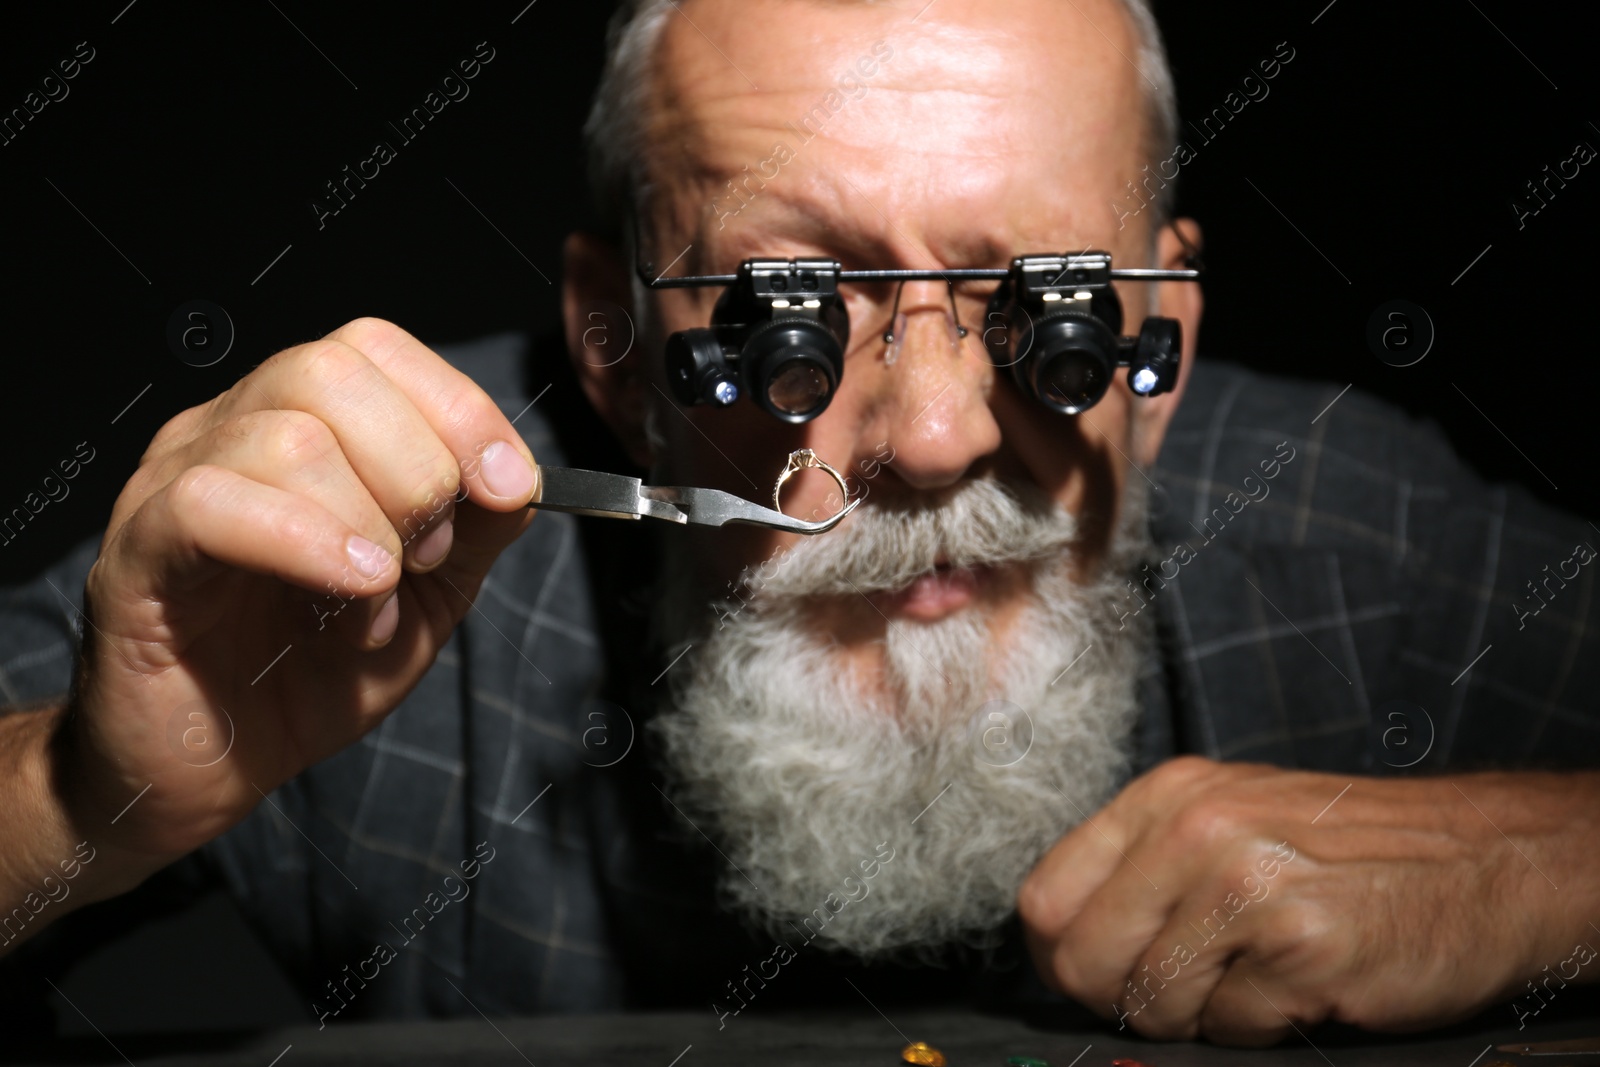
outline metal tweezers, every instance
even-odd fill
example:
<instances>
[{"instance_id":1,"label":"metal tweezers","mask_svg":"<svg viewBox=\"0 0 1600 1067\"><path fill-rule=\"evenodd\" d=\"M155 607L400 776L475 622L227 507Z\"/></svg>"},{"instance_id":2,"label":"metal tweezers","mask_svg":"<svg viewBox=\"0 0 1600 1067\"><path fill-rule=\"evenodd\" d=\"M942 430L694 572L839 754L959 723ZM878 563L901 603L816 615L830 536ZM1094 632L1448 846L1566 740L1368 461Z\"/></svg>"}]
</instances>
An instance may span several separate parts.
<instances>
[{"instance_id":1,"label":"metal tweezers","mask_svg":"<svg viewBox=\"0 0 1600 1067\"><path fill-rule=\"evenodd\" d=\"M850 500L842 510L826 520L814 522L799 520L723 491L696 487L644 486L639 478L588 470L540 465L540 498L529 504L531 508L623 519L655 518L675 523L715 526L738 523L803 534L819 534L834 528L861 500Z\"/></svg>"}]
</instances>

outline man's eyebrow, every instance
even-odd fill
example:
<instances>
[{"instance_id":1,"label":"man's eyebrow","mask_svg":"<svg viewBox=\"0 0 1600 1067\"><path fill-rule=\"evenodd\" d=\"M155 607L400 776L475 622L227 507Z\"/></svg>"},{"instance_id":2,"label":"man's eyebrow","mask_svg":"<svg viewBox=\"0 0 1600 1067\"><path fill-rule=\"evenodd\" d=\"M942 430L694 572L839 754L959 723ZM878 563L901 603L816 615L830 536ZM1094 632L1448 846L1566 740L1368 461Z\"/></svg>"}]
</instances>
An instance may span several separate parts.
<instances>
[{"instance_id":1,"label":"man's eyebrow","mask_svg":"<svg viewBox=\"0 0 1600 1067\"><path fill-rule=\"evenodd\" d=\"M815 251L809 253L838 259L847 266L886 258L890 253L882 240L840 227L825 220L814 207L763 191L766 203L753 202L748 209L748 223L729 235L725 250L738 254L738 259L783 254L783 245L798 245Z\"/></svg>"},{"instance_id":2,"label":"man's eyebrow","mask_svg":"<svg viewBox=\"0 0 1600 1067\"><path fill-rule=\"evenodd\" d=\"M825 219L808 205L775 194L766 204L753 200L748 209L752 215L750 224L729 237L725 251L734 255L717 255L730 261L716 266L731 272L744 258L785 255L782 245L799 245L816 250L810 253L840 260L845 269L943 269L1006 266L1012 257L1030 250L1016 250L989 234L953 235L941 243L945 252L941 258L924 256L902 259L890 250L905 241L892 224L874 234L845 230Z\"/></svg>"}]
</instances>

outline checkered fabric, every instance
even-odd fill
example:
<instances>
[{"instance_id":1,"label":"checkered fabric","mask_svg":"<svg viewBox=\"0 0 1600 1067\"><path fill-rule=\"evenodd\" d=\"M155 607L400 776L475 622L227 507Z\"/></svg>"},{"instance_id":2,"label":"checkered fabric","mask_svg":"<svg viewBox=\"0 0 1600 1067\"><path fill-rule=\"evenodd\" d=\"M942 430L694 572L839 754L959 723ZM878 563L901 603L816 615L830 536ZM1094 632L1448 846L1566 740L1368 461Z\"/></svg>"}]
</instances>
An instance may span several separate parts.
<instances>
[{"instance_id":1,"label":"checkered fabric","mask_svg":"<svg viewBox=\"0 0 1600 1067\"><path fill-rule=\"evenodd\" d=\"M577 519L546 513L497 561L472 611L414 692L370 736L283 786L238 827L121 900L88 908L46 931L1 967L53 970L94 937L220 883L324 1010L336 1007L326 983L340 983L347 1005L335 1018L580 1010L705 1001L745 962L709 887L716 858L682 845L689 833L663 800L645 754L612 762L639 725L598 700L607 660ZM1463 766L1595 765L1600 757L1593 565L1533 600L1524 583L1542 583L1597 531L1511 487L1485 485L1457 460L1437 430L1364 395L1201 363L1153 471L1152 524L1161 554L1113 613L1153 610L1161 646L1141 679L1147 706L1136 740L1141 768L1177 751L1350 773L1416 773ZM99 547L94 537L38 578L0 598L0 695L9 705L64 694L76 654L84 576ZM444 351L498 401L542 461L562 463L561 449L532 399L524 341L509 335ZM466 899L442 903L445 877L492 849ZM346 983L382 941L398 951L370 982ZM1519 627L1518 610L1549 601Z\"/></svg>"},{"instance_id":2,"label":"checkered fabric","mask_svg":"<svg viewBox=\"0 0 1600 1067\"><path fill-rule=\"evenodd\" d=\"M1154 470L1152 528L1167 560L1180 543L1191 551L1188 563L1169 562L1144 589L1157 616L1163 647L1161 670L1174 714L1146 718L1145 759L1179 751L1335 772L1426 773L1449 767L1570 767L1600 765L1600 658L1596 657L1595 565L1580 562L1600 543L1600 529L1541 504L1520 487L1486 484L1462 464L1434 425L1408 418L1386 403L1339 387L1276 380L1229 367L1200 363ZM1266 482L1281 445L1295 455Z\"/></svg>"}]
</instances>

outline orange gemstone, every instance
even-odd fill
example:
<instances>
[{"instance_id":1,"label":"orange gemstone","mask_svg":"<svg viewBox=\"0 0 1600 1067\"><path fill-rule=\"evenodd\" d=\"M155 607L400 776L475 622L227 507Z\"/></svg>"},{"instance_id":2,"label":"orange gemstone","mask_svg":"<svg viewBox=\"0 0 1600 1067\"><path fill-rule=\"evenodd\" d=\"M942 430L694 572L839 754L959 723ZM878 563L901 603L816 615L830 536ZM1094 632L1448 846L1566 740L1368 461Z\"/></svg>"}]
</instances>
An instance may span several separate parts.
<instances>
[{"instance_id":1,"label":"orange gemstone","mask_svg":"<svg viewBox=\"0 0 1600 1067\"><path fill-rule=\"evenodd\" d=\"M946 1067L946 1058L940 1051L924 1042L918 1041L908 1045L901 1051L901 1058L903 1062L921 1067Z\"/></svg>"}]
</instances>

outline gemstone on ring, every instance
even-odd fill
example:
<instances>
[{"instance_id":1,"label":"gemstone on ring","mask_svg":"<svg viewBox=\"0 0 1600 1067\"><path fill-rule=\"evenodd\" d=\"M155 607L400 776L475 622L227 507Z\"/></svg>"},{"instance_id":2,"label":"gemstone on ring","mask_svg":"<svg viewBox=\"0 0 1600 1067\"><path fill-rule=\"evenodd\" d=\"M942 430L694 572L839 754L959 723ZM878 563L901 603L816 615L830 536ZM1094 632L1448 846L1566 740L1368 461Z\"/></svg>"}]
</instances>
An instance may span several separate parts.
<instances>
[{"instance_id":1,"label":"gemstone on ring","mask_svg":"<svg viewBox=\"0 0 1600 1067\"><path fill-rule=\"evenodd\" d=\"M812 449L804 448L791 452L774 488L773 501L773 510L782 513L781 496L782 487L791 476L802 469L819 469L831 476L839 487L842 499L841 507L848 503L850 495L849 488L845 479L838 471L820 459Z\"/></svg>"}]
</instances>

